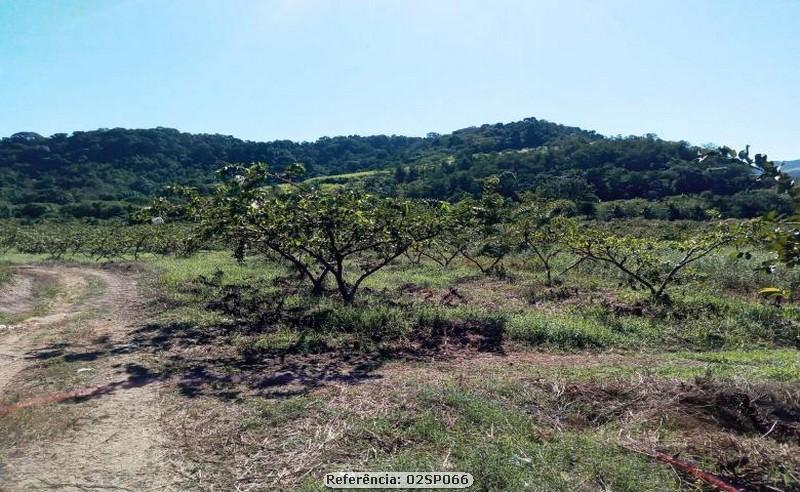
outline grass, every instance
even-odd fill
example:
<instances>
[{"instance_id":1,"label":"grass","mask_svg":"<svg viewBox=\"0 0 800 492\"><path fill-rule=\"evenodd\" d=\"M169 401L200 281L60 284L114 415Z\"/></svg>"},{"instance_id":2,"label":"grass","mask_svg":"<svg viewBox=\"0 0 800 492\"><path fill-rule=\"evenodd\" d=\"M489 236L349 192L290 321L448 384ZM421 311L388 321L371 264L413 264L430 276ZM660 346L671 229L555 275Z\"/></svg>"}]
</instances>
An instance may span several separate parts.
<instances>
[{"instance_id":1,"label":"grass","mask_svg":"<svg viewBox=\"0 0 800 492\"><path fill-rule=\"evenodd\" d=\"M88 257L84 255L68 253L62 256L60 260L55 260L46 254L36 254L22 253L10 251L3 254L1 258L2 263L7 265L22 264L62 264L66 263L93 266L97 266L98 262L93 258Z\"/></svg>"},{"instance_id":2,"label":"grass","mask_svg":"<svg viewBox=\"0 0 800 492\"><path fill-rule=\"evenodd\" d=\"M617 445L615 434L602 429L560 432L538 420L526 407L532 401L518 395L535 396L519 384L510 385L507 380L496 393L490 383L471 373L469 380L451 377L425 382L413 379L375 388L349 388L271 401L252 400L227 411L211 411L224 430L210 437L192 451L214 463L236 448L238 458L222 467L204 468L218 483L233 487L247 485L268 489L319 491L324 490L318 477L323 473L335 471L464 471L475 475L474 490L500 491L511 490L587 490L587 484L593 484L590 488L620 490L680 490L680 482L669 468L627 451ZM243 478L237 467L258 467L261 473ZM380 399L367 391L380 391ZM314 478L303 477L311 469Z\"/></svg>"},{"instance_id":3,"label":"grass","mask_svg":"<svg viewBox=\"0 0 800 492\"><path fill-rule=\"evenodd\" d=\"M649 306L645 294L624 289L597 289L599 278L595 265L586 269L572 287L543 287L539 273L513 257L509 263L514 278L504 279L483 278L465 264L457 262L450 268L402 261L378 272L365 282L361 298L354 306L344 306L331 296L318 299L308 296L290 271L274 263L251 259L240 265L226 252L212 251L189 258L156 258L150 261L158 273L151 276L150 287L166 304L159 317L162 323L191 323L199 326L230 325L235 329L253 325L231 339L242 352L280 353L337 350L382 351L416 346L417 339L434 336L449 338L456 332L469 337L485 337L493 330L506 342L555 351L643 350L647 351L734 350L798 346L797 312L790 308L780 309L732 291L691 289L689 283L673 292L673 306L661 308ZM250 314L221 312L208 306L227 286L257 286L256 292L245 295L252 306ZM277 303L294 313L291 318L279 317L265 325L259 311ZM196 279L212 279L221 271L220 287L214 288Z\"/></svg>"},{"instance_id":4,"label":"grass","mask_svg":"<svg viewBox=\"0 0 800 492\"><path fill-rule=\"evenodd\" d=\"M527 312L513 315L509 319L507 334L511 340L520 341L533 346L542 346L565 350L598 349L623 343L624 337L610 326L594 319L572 315L564 315L548 316L533 312Z\"/></svg>"},{"instance_id":5,"label":"grass","mask_svg":"<svg viewBox=\"0 0 800 492\"><path fill-rule=\"evenodd\" d=\"M32 361L16 374L6 387L0 405L7 405L90 385L94 380L95 372L78 370L92 365L92 361L70 356L70 347L84 347L93 334L87 327L88 323L97 316L96 310L88 309L67 319L48 323L46 329L32 325L25 328L35 349L29 351L23 355ZM24 407L4 414L0 412L0 457L13 452L27 442L54 438L77 426L83 417L77 408L69 405L60 406L42 404ZM15 315L15 322L34 316L43 316L50 313L54 301L63 295L71 296L76 305L85 306L102 293L104 286L100 281L91 281L79 292L65 292L62 286L50 277L36 276L32 291L32 310Z\"/></svg>"},{"instance_id":6,"label":"grass","mask_svg":"<svg viewBox=\"0 0 800 492\"><path fill-rule=\"evenodd\" d=\"M753 489L763 484L794 491L800 482L782 465L795 463L800 450L792 441L779 441L784 420L770 436L762 437L768 429L739 429L709 410L734 402L771 402L778 408L797 409L796 385L800 382L799 310L791 306L775 307L759 300L754 291L766 283L789 287L800 280L796 271L783 269L771 278L753 268L763 255L748 261L732 259L728 251L697 263L671 292L672 305L652 305L643 293L615 283L616 278L598 265L586 265L572 271L555 286L544 286L543 275L526 258L512 257L506 262L508 277L483 277L460 260L448 268L402 260L368 278L358 302L348 307L332 296L310 297L286 267L252 258L240 265L227 252L207 251L190 258L147 257L146 287L159 306L154 324L169 338L190 331L185 347L176 342L162 355L172 368L206 375L213 390L193 398L175 395L166 426L177 447L197 464L188 471L217 489L295 490L322 491L320 477L327 471L467 471L476 477L475 490L653 490L700 490L668 466L622 447L630 442L673 454ZM370 362L363 377L355 376L363 358ZM769 407L758 407L759 413L780 421ZM56 374L65 368L55 363L41 369Z\"/></svg>"},{"instance_id":7,"label":"grass","mask_svg":"<svg viewBox=\"0 0 800 492\"><path fill-rule=\"evenodd\" d=\"M48 278L41 278L37 277L33 282L30 295L30 302L28 308L21 312L11 314L7 313L0 313L0 324L14 324L29 318L43 316L49 313L52 305L58 297L64 293L61 285L54 281Z\"/></svg>"},{"instance_id":8,"label":"grass","mask_svg":"<svg viewBox=\"0 0 800 492\"><path fill-rule=\"evenodd\" d=\"M286 272L284 268L278 267L274 263L262 262L252 258L248 263L241 264L236 261L230 253L222 251L203 251L191 257L183 258L168 256L155 257L149 262L159 271L158 280L160 288L167 289L172 292L200 276L210 278L217 272L224 272L225 281L231 283L242 283L250 281L256 278L269 279L280 273Z\"/></svg>"},{"instance_id":9,"label":"grass","mask_svg":"<svg viewBox=\"0 0 800 492\"><path fill-rule=\"evenodd\" d=\"M243 429L264 427L273 428L278 428L300 419L305 418L310 414L319 414L324 411L324 399L307 396L299 396L282 400L254 400L249 403L253 406L254 412L251 416L243 419L241 424Z\"/></svg>"},{"instance_id":10,"label":"grass","mask_svg":"<svg viewBox=\"0 0 800 492\"><path fill-rule=\"evenodd\" d=\"M237 459L212 470L219 485L274 489L322 491L321 474L334 471L462 471L475 475L475 490L575 490L687 490L685 481L666 465L622 447L631 443L658 445L680 456L684 445L699 445L711 437L729 439L737 432L706 427L699 435L692 421L674 420L684 412L703 412L692 407L675 409L673 392L715 391L725 385L681 386L659 378L606 378L606 384L567 382L562 374L532 380L525 369L499 364L487 372L487 366L464 364L454 367L418 367L395 374L388 370L384 381L358 386L336 386L313 393L272 400L253 399L214 411L214 421L224 428L192 451L214 463L235 450ZM753 455L759 457L772 484L781 484L781 461L791 452L778 442L763 441ZM729 473L722 461L704 460L702 466L715 473ZM745 468L737 472L740 480L762 480ZM244 478L239 469L257 467L262 473ZM725 453L729 460L746 451L730 448ZM744 391L733 386L730 391Z\"/></svg>"},{"instance_id":11,"label":"grass","mask_svg":"<svg viewBox=\"0 0 800 492\"><path fill-rule=\"evenodd\" d=\"M403 368L397 377L387 368L386 382L327 386L311 391L286 386L286 397L246 397L235 403L218 402L215 424L202 432L209 437L199 444L183 443L188 453L227 464L202 469L221 488L247 487L323 491L319 477L327 471L468 471L476 477L475 490L687 490L687 478L655 460L624 448L625 439L683 456L691 448L703 468L750 484L762 480L790 490L795 481L783 482L785 452L776 441L759 442L757 451L739 434L721 425L698 432L697 421L681 422L679 412L698 412L693 406L672 414L683 389L700 392L749 391L750 385L792 385L800 381L796 310L765 305L751 291L764 280L760 273L743 273L740 281L733 278L730 258L700 263L672 292L671 306L650 306L644 293L608 284L608 273L593 264L569 274L561 286L547 287L528 262L512 257L508 263L509 278L483 278L461 261L449 268L401 261L368 279L359 302L346 307L330 296L315 300L276 281L292 273L256 260L240 265L219 252L197 258L157 260L161 293L174 301L171 317L199 323L227 323L231 334L226 341L248 360L276 361L291 355L330 354L332 358L367 353L398 354L421 349L421 341L437 340L456 352L456 361L442 369L423 361L395 363ZM224 269L223 284L258 286L265 312L275 295L283 295L285 311L294 314L253 324L251 314L236 316L199 308L220 293L194 281L199 274L208 277ZM757 470L730 471L724 464L741 456L759 456ZM471 363L472 354L485 349L512 352L507 364L502 357ZM727 452L702 446L721 438L737 443ZM242 469L263 470L252 482L241 481ZM790 282L793 273L783 272L777 282ZM712 276L722 265L726 275Z\"/></svg>"},{"instance_id":12,"label":"grass","mask_svg":"<svg viewBox=\"0 0 800 492\"><path fill-rule=\"evenodd\" d=\"M381 270L366 280L363 286L377 290L395 291L398 286L411 284L416 287L430 289L442 289L456 284L461 281L475 276L475 271L464 264L458 262L450 268L444 268L434 264L425 264L411 266L407 263L398 263Z\"/></svg>"},{"instance_id":13,"label":"grass","mask_svg":"<svg viewBox=\"0 0 800 492\"><path fill-rule=\"evenodd\" d=\"M12 280L12 272L8 265L0 264L0 287Z\"/></svg>"},{"instance_id":14,"label":"grass","mask_svg":"<svg viewBox=\"0 0 800 492\"><path fill-rule=\"evenodd\" d=\"M399 409L382 417L366 420L355 433L362 433L370 443L403 442L403 448L381 452L367 468L375 470L406 471L465 471L475 475L475 490L578 490L586 483L604 484L614 490L678 490L675 478L662 467L626 453L600 433L566 433L547 438L544 431L525 409L493 395L448 380L440 385L424 386L410 398L414 406Z\"/></svg>"},{"instance_id":15,"label":"grass","mask_svg":"<svg viewBox=\"0 0 800 492\"><path fill-rule=\"evenodd\" d=\"M47 281L38 282L34 283L33 294L33 310L31 314L34 316L41 316L47 314L50 310L52 305L59 296L64 293L63 287L58 282L46 280Z\"/></svg>"},{"instance_id":16,"label":"grass","mask_svg":"<svg viewBox=\"0 0 800 492\"><path fill-rule=\"evenodd\" d=\"M800 384L800 352L794 349L759 349L753 350L690 352L643 353L639 358L614 353L604 361L604 353L587 355L584 364L576 364L573 359L565 359L564 363L545 366L533 365L524 369L529 377L549 379L559 378L566 381L599 382L633 378L649 378L653 377L690 382L700 378L713 378L719 380L785 383Z\"/></svg>"},{"instance_id":17,"label":"grass","mask_svg":"<svg viewBox=\"0 0 800 492\"><path fill-rule=\"evenodd\" d=\"M348 185L352 186L358 182L370 177L383 176L389 175L392 172L388 170L372 170L365 171L332 175L317 176L309 178L302 182L306 184L313 184L318 185L322 190L336 189ZM286 189L292 186L285 183L277 186Z\"/></svg>"},{"instance_id":18,"label":"grass","mask_svg":"<svg viewBox=\"0 0 800 492\"><path fill-rule=\"evenodd\" d=\"M782 382L800 382L800 352L793 349L760 349L756 350L722 351L716 352L686 352L669 355L677 361L696 361L702 363L702 371L711 373L720 378L739 378L745 380L768 380ZM681 375L685 377L693 377L700 376L700 368L677 366L674 371L667 370L663 374L670 375Z\"/></svg>"},{"instance_id":19,"label":"grass","mask_svg":"<svg viewBox=\"0 0 800 492\"><path fill-rule=\"evenodd\" d=\"M0 457L12 452L33 439L45 440L62 434L77 424L81 416L71 411L54 412L52 408L44 407L28 407L0 417Z\"/></svg>"},{"instance_id":20,"label":"grass","mask_svg":"<svg viewBox=\"0 0 800 492\"><path fill-rule=\"evenodd\" d=\"M371 170L369 171L365 171L341 174L321 176L313 177L305 180L304 183L325 183L329 182L338 183L343 183L355 180L360 180L366 177L389 174L392 171L382 170Z\"/></svg>"},{"instance_id":21,"label":"grass","mask_svg":"<svg viewBox=\"0 0 800 492\"><path fill-rule=\"evenodd\" d=\"M652 423L643 420L643 416L664 405L659 411L669 412L672 405L668 397L660 402L658 380L654 380L652 389L627 381L618 393L611 393L613 401L594 402L594 385L565 391L566 386L529 383L508 369L488 377L483 371L466 369L440 379L432 378L412 389L406 388L398 394L395 408L378 417L361 420L354 428L354 434L367 441L362 447L380 446L366 468L374 470L410 471L415 470L456 470L474 473L478 490L585 490L589 483L591 489L631 490L679 490L681 483L669 469L640 455L631 453L620 446L619 435L623 429L629 438L643 439ZM632 413L628 419L615 417L615 405L627 405ZM672 434L692 431L679 425L672 430L662 430L668 443ZM609 416L599 420L592 414L609 410ZM638 391L649 400L640 400L641 396L631 396ZM350 449L359 445L350 443Z\"/></svg>"},{"instance_id":22,"label":"grass","mask_svg":"<svg viewBox=\"0 0 800 492\"><path fill-rule=\"evenodd\" d=\"M798 328L786 311L754 302L736 301L706 295L677 298L675 307L642 314L640 304L621 304L616 307L598 303L568 308L555 313L532 309L507 314L506 335L509 339L530 345L559 350L613 349L687 350L733 349L776 346L795 347L798 341Z\"/></svg>"}]
</instances>

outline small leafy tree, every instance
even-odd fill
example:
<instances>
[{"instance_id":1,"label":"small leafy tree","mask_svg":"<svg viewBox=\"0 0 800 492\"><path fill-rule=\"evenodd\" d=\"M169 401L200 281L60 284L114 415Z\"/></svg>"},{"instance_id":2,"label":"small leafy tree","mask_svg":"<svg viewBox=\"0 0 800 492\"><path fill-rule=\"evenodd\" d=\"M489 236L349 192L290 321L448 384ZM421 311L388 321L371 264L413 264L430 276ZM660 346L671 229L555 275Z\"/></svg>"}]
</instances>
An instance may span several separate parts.
<instances>
[{"instance_id":1,"label":"small leafy tree","mask_svg":"<svg viewBox=\"0 0 800 492\"><path fill-rule=\"evenodd\" d=\"M691 264L724 246L745 241L752 237L752 223L741 223L735 224L723 223L701 234L697 234L683 240L669 241L646 237L624 237L603 231L573 225L565 237L566 244L580 258L604 263L612 266L622 273L633 287L639 286L648 290L652 299L656 301L668 301L666 290L679 278L680 273Z\"/></svg>"},{"instance_id":2,"label":"small leafy tree","mask_svg":"<svg viewBox=\"0 0 800 492\"><path fill-rule=\"evenodd\" d=\"M449 238L452 231L448 231L447 227L443 225L442 232L434 237L416 244L408 251L407 255L412 262L416 264L420 264L422 258L427 258L442 267L448 267L461 253L460 251Z\"/></svg>"},{"instance_id":3,"label":"small leafy tree","mask_svg":"<svg viewBox=\"0 0 800 492\"><path fill-rule=\"evenodd\" d=\"M760 238L777 256L778 261L790 266L800 265L800 209L800 187L796 186L796 181L794 177L782 171L782 165L769 160L766 154L750 155L750 147L748 144L744 150L738 152L728 147L720 147L714 150L708 150L700 153L699 158L700 162L711 157L725 161L745 163L756 171L756 180L773 183L776 191L787 194L795 204L795 212L790 216L782 216L773 211L764 218L766 223L769 227L762 228ZM771 269L773 265L766 262L765 269Z\"/></svg>"},{"instance_id":4,"label":"small leafy tree","mask_svg":"<svg viewBox=\"0 0 800 492\"><path fill-rule=\"evenodd\" d=\"M509 219L511 214L511 206L504 197L496 192L501 182L498 177L492 176L484 182L483 193L479 199L467 198L457 203L450 209L450 213L446 220L446 227L443 233L435 240L445 252L442 256L452 260L451 255L456 252L479 269L482 274L494 272L500 263L514 248L513 236Z\"/></svg>"},{"instance_id":5,"label":"small leafy tree","mask_svg":"<svg viewBox=\"0 0 800 492\"><path fill-rule=\"evenodd\" d=\"M235 245L238 252L242 245L265 254L276 255L289 263L312 284L312 292L319 295L324 291L327 277L332 277L338 293L346 303L351 303L364 280L407 252L415 244L429 239L439 234L441 205L427 202L382 198L345 188L326 191L316 187L295 183L291 174L280 175L269 173L264 164L255 164L249 167L229 166L220 171L221 182L211 195L204 196L191 189L177 190L185 214L198 222L205 236L220 236Z\"/></svg>"},{"instance_id":6,"label":"small leafy tree","mask_svg":"<svg viewBox=\"0 0 800 492\"><path fill-rule=\"evenodd\" d=\"M535 257L545 271L546 281L547 286L552 285L553 277L553 265L557 257L563 253L566 249L563 243L564 236L569 229L572 220L566 217L574 213L574 203L566 200L560 200L549 202L529 198L517 209L514 219L515 232L518 236L518 240L522 249L533 252Z\"/></svg>"}]
</instances>

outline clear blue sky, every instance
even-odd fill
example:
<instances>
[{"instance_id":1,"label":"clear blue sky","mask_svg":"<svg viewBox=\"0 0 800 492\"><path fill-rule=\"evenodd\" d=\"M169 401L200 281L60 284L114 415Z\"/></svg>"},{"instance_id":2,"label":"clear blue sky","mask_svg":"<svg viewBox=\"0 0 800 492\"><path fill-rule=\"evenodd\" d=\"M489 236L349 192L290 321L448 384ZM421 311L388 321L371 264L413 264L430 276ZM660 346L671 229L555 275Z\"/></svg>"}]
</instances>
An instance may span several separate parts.
<instances>
[{"instance_id":1,"label":"clear blue sky","mask_svg":"<svg viewBox=\"0 0 800 492\"><path fill-rule=\"evenodd\" d=\"M107 127L172 127L191 132L218 132L256 140L284 138L311 140L324 135L390 133L416 135L532 116L612 134L655 133L664 138L742 146L747 143L777 159L800 158L800 0L643 1L423 0L384 1L242 0L150 0L96 1L0 0L0 136L24 130L46 134Z\"/></svg>"}]
</instances>

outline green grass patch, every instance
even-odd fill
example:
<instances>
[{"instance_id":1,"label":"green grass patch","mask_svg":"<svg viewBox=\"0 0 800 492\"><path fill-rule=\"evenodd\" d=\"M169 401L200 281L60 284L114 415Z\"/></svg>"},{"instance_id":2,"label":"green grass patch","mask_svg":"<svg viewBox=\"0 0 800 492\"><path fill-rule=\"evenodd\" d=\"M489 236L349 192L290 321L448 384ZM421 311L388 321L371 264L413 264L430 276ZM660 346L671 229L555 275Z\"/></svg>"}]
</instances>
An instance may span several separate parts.
<instances>
[{"instance_id":1,"label":"green grass patch","mask_svg":"<svg viewBox=\"0 0 800 492\"><path fill-rule=\"evenodd\" d=\"M800 351L793 349L780 349L776 350L760 349L756 350L722 351L718 352L683 352L669 355L668 360L685 361L695 361L703 364L699 366L664 366L657 371L664 375L680 375L684 377L700 376L709 372L718 378L739 378L747 380L767 380L783 382L794 382L800 380Z\"/></svg>"},{"instance_id":2,"label":"green grass patch","mask_svg":"<svg viewBox=\"0 0 800 492\"><path fill-rule=\"evenodd\" d=\"M12 277L12 272L9 265L0 263L0 287L1 287L11 281Z\"/></svg>"},{"instance_id":3,"label":"green grass patch","mask_svg":"<svg viewBox=\"0 0 800 492\"><path fill-rule=\"evenodd\" d=\"M29 318L43 316L48 314L57 298L64 293L61 285L48 279L41 279L37 278L33 283L30 295L31 299L29 309L12 314L0 313L0 324L12 324L17 323Z\"/></svg>"},{"instance_id":4,"label":"green grass patch","mask_svg":"<svg viewBox=\"0 0 800 492\"><path fill-rule=\"evenodd\" d=\"M475 269L462 264L455 264L447 269L431 263L425 263L418 265L406 261L402 261L378 271L364 282L364 287L380 290L395 292L402 286L410 284L420 288L433 289L442 289L456 284L463 280L477 275Z\"/></svg>"},{"instance_id":5,"label":"green grass patch","mask_svg":"<svg viewBox=\"0 0 800 492\"><path fill-rule=\"evenodd\" d=\"M376 471L462 471L472 473L475 479L474 489L490 491L523 490L586 490L587 484L625 491L660 490L680 490L679 481L667 468L624 450L613 442L613 436L599 432L546 434L523 406L485 388L478 388L449 379L439 384L424 384L414 394L394 395L406 402L386 415L364 419L356 426L351 447L371 447L377 451L365 468ZM322 490L317 482L307 481L303 490ZM347 464L338 469L349 469Z\"/></svg>"},{"instance_id":6,"label":"green grass patch","mask_svg":"<svg viewBox=\"0 0 800 492\"><path fill-rule=\"evenodd\" d=\"M268 427L278 427L286 425L295 420L310 418L326 412L325 408L326 398L303 395L276 400L262 400L258 399L247 402L255 410L243 420L240 426L244 429L250 429Z\"/></svg>"},{"instance_id":7,"label":"green grass patch","mask_svg":"<svg viewBox=\"0 0 800 492\"><path fill-rule=\"evenodd\" d=\"M541 345L565 350L588 349L600 349L619 343L620 335L610 326L593 319L574 315L547 315L536 312L528 312L513 315L509 318L508 327L506 333L510 340L522 342L532 345Z\"/></svg>"},{"instance_id":8,"label":"green grass patch","mask_svg":"<svg viewBox=\"0 0 800 492\"><path fill-rule=\"evenodd\" d=\"M698 378L711 378L721 380L767 381L791 383L800 381L800 351L793 349L759 349L755 350L651 353L641 359L631 358L600 360L599 363L582 365L569 364L549 366L531 366L523 370L530 377L552 380L591 381L608 381L629 379L642 376L683 380L689 382ZM509 377L501 373L492 375L496 378Z\"/></svg>"}]
</instances>

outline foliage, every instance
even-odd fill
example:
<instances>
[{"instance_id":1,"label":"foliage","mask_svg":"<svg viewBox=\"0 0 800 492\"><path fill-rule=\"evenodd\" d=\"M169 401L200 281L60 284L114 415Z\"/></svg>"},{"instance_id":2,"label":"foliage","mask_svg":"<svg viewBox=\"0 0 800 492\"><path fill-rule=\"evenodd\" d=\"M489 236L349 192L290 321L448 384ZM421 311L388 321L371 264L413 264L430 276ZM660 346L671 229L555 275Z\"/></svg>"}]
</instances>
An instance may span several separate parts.
<instances>
[{"instance_id":1,"label":"foliage","mask_svg":"<svg viewBox=\"0 0 800 492\"><path fill-rule=\"evenodd\" d=\"M782 165L771 162L766 154L757 154L751 158L749 145L743 150L738 152L728 147L722 147L702 153L700 161L710 158L724 158L747 165L758 173L757 181L768 183L772 186L776 192L783 194L791 199L794 209L791 215L784 215L775 207L766 218L773 227L767 230L762 239L766 241L777 255L779 261L791 266L800 265L800 227L796 226L800 218L800 190L792 176L782 171ZM773 265L766 264L766 268L773 268Z\"/></svg>"},{"instance_id":2,"label":"foliage","mask_svg":"<svg viewBox=\"0 0 800 492\"><path fill-rule=\"evenodd\" d=\"M467 128L445 135L430 135L425 138L380 135L374 136L323 137L314 142L250 142L223 135L189 134L166 128L142 130L110 129L43 136L25 132L0 140L0 217L34 220L122 218L127 216L172 184L195 187L206 193L214 185L213 171L225 162L269 161L277 173L296 163L303 163L312 180L330 187L358 185L377 195L458 201L465 196L480 197L483 181L492 176L499 176L498 193L514 200L519 192L533 191L546 200L565 198L577 202L580 214L592 216L598 200L663 200L684 195L701 202L700 208L678 206L663 212L670 218L702 218L702 208L715 207L727 216L744 217L758 215L774 194L762 193L770 185L753 181L748 163L721 154L696 162L697 149L684 142L668 142L649 135L641 137L605 138L594 133L527 117L524 121ZM660 214L649 207L628 207L623 214L639 213L648 218Z\"/></svg>"},{"instance_id":3,"label":"foliage","mask_svg":"<svg viewBox=\"0 0 800 492\"><path fill-rule=\"evenodd\" d=\"M507 219L512 209L511 204L497 192L499 178L491 177L483 183L483 194L478 198L466 198L453 206L446 223L449 227L435 239L449 251L455 251L484 274L497 273L500 263L512 250L514 246L510 224Z\"/></svg>"},{"instance_id":4,"label":"foliage","mask_svg":"<svg viewBox=\"0 0 800 492\"><path fill-rule=\"evenodd\" d=\"M646 288L654 300L667 300L666 289L677 280L680 273L692 263L727 245L741 244L752 239L754 235L754 226L750 223L721 223L702 233L696 234L682 240L660 240L649 237L620 236L616 234L573 224L564 240L568 247L580 258L604 263L612 266L623 274L630 286Z\"/></svg>"},{"instance_id":5,"label":"foliage","mask_svg":"<svg viewBox=\"0 0 800 492\"><path fill-rule=\"evenodd\" d=\"M182 224L144 224L136 225L114 224L54 223L39 224L34 226L6 222L0 224L0 250L7 252L12 249L21 253L46 255L50 258L58 260L70 255L83 255L98 261L102 260L109 261L130 257L137 260L145 253L186 256L195 252L201 245L188 227Z\"/></svg>"},{"instance_id":6,"label":"foliage","mask_svg":"<svg viewBox=\"0 0 800 492\"><path fill-rule=\"evenodd\" d=\"M214 184L214 172L224 162L269 161L277 172L294 163L303 162L311 177L395 168L398 164L468 150L498 151L524 142L514 136L526 135L525 145L541 145L569 135L593 135L582 130L530 118L521 122L464 129L445 136L409 137L392 135L323 137L313 142L295 142L284 140L265 142L244 141L230 136L184 133L168 128L133 130L118 128L55 134L47 138L30 132L16 134L0 140L0 218L52 219L59 218L101 218L122 217L162 193L165 187L176 183L206 191Z\"/></svg>"},{"instance_id":7,"label":"foliage","mask_svg":"<svg viewBox=\"0 0 800 492\"><path fill-rule=\"evenodd\" d=\"M568 199L577 203L581 214L591 216L598 201L630 200L639 199L654 202L685 196L699 200L701 208L677 206L663 211L664 218L703 220L702 208L722 207L728 216L751 217L757 210L746 207L733 198L741 194L766 188L769 184L753 182L751 168L745 163L720 156L697 162L698 149L683 142L668 142L649 135L642 137L608 138L597 139L577 136L561 139L557 144L495 152L465 152L409 168L415 171L413 179L407 171L397 188L410 196L455 200L466 194L476 196L481 192L480 182L493 174L501 177L500 194L514 198L518 192L532 191L546 200ZM657 218L654 211L639 206L638 216Z\"/></svg>"},{"instance_id":8,"label":"foliage","mask_svg":"<svg viewBox=\"0 0 800 492\"><path fill-rule=\"evenodd\" d=\"M547 286L552 285L552 272L554 260L564 252L564 242L566 232L573 227L573 222L565 217L576 213L574 203L564 200L549 202L533 199L528 199L515 212L514 227L521 247L532 252L545 271ZM573 264L569 269L577 264Z\"/></svg>"},{"instance_id":9,"label":"foliage","mask_svg":"<svg viewBox=\"0 0 800 492\"><path fill-rule=\"evenodd\" d=\"M332 276L339 294L345 302L351 303L364 280L409 250L415 243L429 239L438 234L440 205L417 201L383 198L349 189L323 190L317 187L292 183L290 174L271 174L263 164L255 164L248 167L228 166L220 171L221 182L209 196L190 189L178 190L186 200L183 206L184 214L198 222L205 236L219 235L236 245L236 253L243 257L245 248L288 261L304 279L310 281L314 293L322 293L328 275ZM269 178L276 178L291 186L268 185Z\"/></svg>"}]
</instances>

